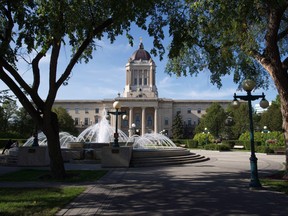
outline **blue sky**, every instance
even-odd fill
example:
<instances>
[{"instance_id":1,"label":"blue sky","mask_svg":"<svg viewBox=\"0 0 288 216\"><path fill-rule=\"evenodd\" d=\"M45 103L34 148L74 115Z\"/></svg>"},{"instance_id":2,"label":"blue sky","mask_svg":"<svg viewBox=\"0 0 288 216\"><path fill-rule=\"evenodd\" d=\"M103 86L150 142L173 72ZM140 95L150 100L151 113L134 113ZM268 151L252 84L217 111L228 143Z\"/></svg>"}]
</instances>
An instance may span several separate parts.
<instances>
[{"instance_id":1,"label":"blue sky","mask_svg":"<svg viewBox=\"0 0 288 216\"><path fill-rule=\"evenodd\" d=\"M149 38L145 32L135 29L132 33L134 40L134 47L130 46L125 36L117 37L116 41L112 44L106 39L97 42L98 48L93 55L93 59L87 64L84 63L76 65L74 69L68 85L60 88L57 95L57 99L100 99L115 98L119 92L122 94L125 84L125 66L129 58L138 47L141 36L142 37L145 50L150 51L153 45L152 38ZM208 71L201 73L196 77L182 77L170 76L164 72L165 66L167 62L167 56L161 62L158 57L152 57L157 66L156 71L156 83L158 90L159 97L163 98L182 99L201 99L205 100L209 99L222 100L220 99L232 100L234 92L238 94L246 94L243 92L236 91L237 85L233 83L232 78L228 76L223 78L223 87L219 89L211 84ZM48 54L41 64L41 84L40 95L44 100L47 95L47 72L49 60ZM69 47L63 47L59 62L59 69L61 69L69 63ZM25 66L20 62L19 67L22 77L29 81L32 70ZM276 95L276 91L272 85L269 90L264 92L266 95L266 99L270 101L275 99ZM0 83L0 89L8 88L1 81ZM255 94L261 94L263 90L256 90ZM168 46L169 37L163 42Z\"/></svg>"}]
</instances>

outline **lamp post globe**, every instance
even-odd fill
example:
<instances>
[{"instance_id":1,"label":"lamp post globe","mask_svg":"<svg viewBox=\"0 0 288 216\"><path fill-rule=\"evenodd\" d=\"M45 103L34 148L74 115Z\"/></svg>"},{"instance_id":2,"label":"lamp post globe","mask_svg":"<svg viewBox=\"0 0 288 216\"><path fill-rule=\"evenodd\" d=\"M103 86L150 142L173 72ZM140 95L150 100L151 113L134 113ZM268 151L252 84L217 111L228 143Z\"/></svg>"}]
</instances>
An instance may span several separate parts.
<instances>
[{"instance_id":1,"label":"lamp post globe","mask_svg":"<svg viewBox=\"0 0 288 216\"><path fill-rule=\"evenodd\" d=\"M245 79L242 83L242 87L246 92L251 91L255 88L256 84L253 80L249 79Z\"/></svg>"},{"instance_id":2,"label":"lamp post globe","mask_svg":"<svg viewBox=\"0 0 288 216\"><path fill-rule=\"evenodd\" d=\"M231 104L233 108L237 109L238 108L240 107L240 104L238 100L236 99L234 99Z\"/></svg>"},{"instance_id":3,"label":"lamp post globe","mask_svg":"<svg viewBox=\"0 0 288 216\"><path fill-rule=\"evenodd\" d=\"M122 117L123 120L127 120L128 118L128 117L125 113Z\"/></svg>"},{"instance_id":4,"label":"lamp post globe","mask_svg":"<svg viewBox=\"0 0 288 216\"><path fill-rule=\"evenodd\" d=\"M265 98L261 100L260 103L260 107L265 109L269 107L269 103Z\"/></svg>"},{"instance_id":5,"label":"lamp post globe","mask_svg":"<svg viewBox=\"0 0 288 216\"><path fill-rule=\"evenodd\" d=\"M121 103L119 101L115 101L113 104L113 108L116 109L120 109L121 107Z\"/></svg>"}]
</instances>

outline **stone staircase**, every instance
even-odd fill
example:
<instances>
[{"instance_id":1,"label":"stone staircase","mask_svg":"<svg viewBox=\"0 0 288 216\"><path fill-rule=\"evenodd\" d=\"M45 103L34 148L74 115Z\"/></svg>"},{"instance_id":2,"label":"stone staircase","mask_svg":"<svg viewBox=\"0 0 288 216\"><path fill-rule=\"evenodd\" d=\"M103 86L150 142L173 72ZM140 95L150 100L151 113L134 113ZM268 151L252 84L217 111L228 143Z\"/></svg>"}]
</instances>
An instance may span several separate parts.
<instances>
[{"instance_id":1,"label":"stone staircase","mask_svg":"<svg viewBox=\"0 0 288 216\"><path fill-rule=\"evenodd\" d=\"M192 163L196 163L203 162L209 160L209 158L190 152L190 150L182 148L179 148L175 149L158 149L160 150L155 149L151 150L152 149L146 150L133 150L132 158L130 163L130 167L143 167L156 166L175 165Z\"/></svg>"},{"instance_id":2,"label":"stone staircase","mask_svg":"<svg viewBox=\"0 0 288 216\"><path fill-rule=\"evenodd\" d=\"M17 164L18 158L17 156L9 155L0 155L0 165L5 166L16 166Z\"/></svg>"}]
</instances>

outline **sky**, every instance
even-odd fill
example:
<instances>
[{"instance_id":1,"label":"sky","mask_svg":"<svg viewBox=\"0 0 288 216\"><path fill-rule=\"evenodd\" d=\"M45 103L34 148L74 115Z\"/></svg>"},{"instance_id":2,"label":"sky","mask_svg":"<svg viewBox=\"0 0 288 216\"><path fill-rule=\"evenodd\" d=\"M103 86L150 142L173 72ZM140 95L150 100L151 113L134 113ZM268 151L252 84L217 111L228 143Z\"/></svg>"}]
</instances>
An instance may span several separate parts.
<instances>
[{"instance_id":1,"label":"sky","mask_svg":"<svg viewBox=\"0 0 288 216\"><path fill-rule=\"evenodd\" d=\"M153 39L148 37L147 33L138 29L132 29L132 34L134 38L134 47L130 46L125 36L119 36L113 44L110 44L109 40L105 39L97 42L98 48L93 54L93 59L86 64L84 62L75 66L73 70L72 75L67 86L61 86L58 92L56 100L85 100L112 99L116 97L118 93L122 94L125 86L125 66L129 58L138 48L141 36L144 45L144 49L149 52L153 47ZM156 83L158 91L158 96L162 98L199 100L233 100L233 95L236 91L237 95L245 94L245 92L237 91L237 85L233 83L231 76L224 77L222 81L223 87L219 89L211 84L209 71L201 72L197 77L193 76L181 77L171 76L164 72L167 61L167 55L161 62L158 55L155 57L151 55L156 65ZM40 96L45 100L48 90L48 78L47 74L49 63L49 53L43 60L41 64L41 81ZM63 70L70 60L69 47L63 47L59 62L59 71ZM273 85L266 91L259 89L251 94L258 94L265 93L266 99L270 101L275 100L277 94ZM23 78L27 80L31 79L31 69L24 66L24 62L19 62L19 69ZM0 90L8 88L0 80ZM169 38L164 41L164 45L168 46Z\"/></svg>"}]
</instances>

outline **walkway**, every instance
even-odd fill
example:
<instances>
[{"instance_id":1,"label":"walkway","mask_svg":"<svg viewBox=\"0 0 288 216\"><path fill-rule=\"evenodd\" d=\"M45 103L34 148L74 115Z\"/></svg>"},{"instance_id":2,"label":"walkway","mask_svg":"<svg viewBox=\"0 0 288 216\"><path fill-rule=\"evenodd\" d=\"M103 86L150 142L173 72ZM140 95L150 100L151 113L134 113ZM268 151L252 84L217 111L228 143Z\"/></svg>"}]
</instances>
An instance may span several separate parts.
<instances>
[{"instance_id":1,"label":"walkway","mask_svg":"<svg viewBox=\"0 0 288 216\"><path fill-rule=\"evenodd\" d=\"M178 166L162 167L115 169L111 170L108 175L93 184L88 185L87 190L78 197L63 209L57 213L57 216L63 215L68 216L75 215L147 215L151 216L182 215L212 216L235 215L251 215L255 216L270 215L276 216L287 215L288 209L288 196L283 194L266 190L249 190L248 186L249 184L250 170L249 160L250 154L247 152L218 152L193 150L193 151L211 158L211 160L206 162L195 164L190 164ZM260 177L266 174L282 169L285 159L285 155L273 155L257 154L258 162L258 168ZM92 165L80 167L86 169L97 169ZM67 169L80 169L67 164Z\"/></svg>"}]
</instances>

